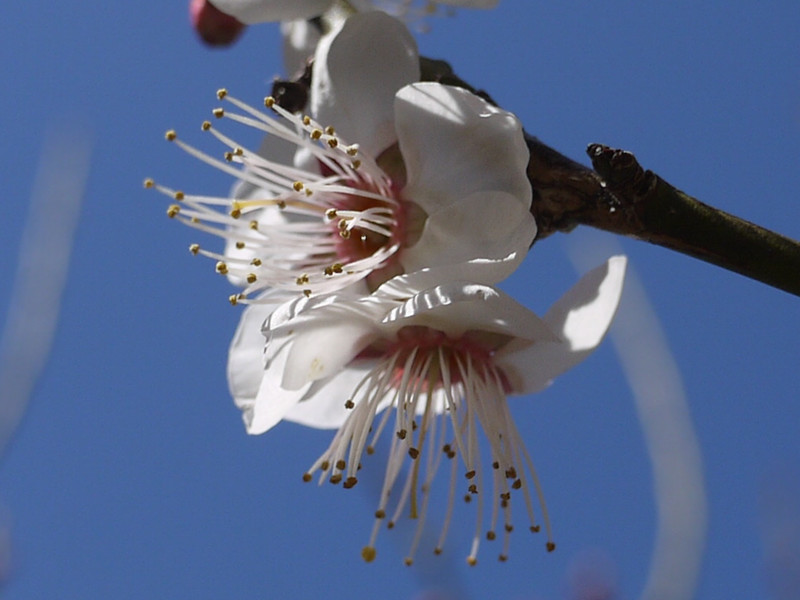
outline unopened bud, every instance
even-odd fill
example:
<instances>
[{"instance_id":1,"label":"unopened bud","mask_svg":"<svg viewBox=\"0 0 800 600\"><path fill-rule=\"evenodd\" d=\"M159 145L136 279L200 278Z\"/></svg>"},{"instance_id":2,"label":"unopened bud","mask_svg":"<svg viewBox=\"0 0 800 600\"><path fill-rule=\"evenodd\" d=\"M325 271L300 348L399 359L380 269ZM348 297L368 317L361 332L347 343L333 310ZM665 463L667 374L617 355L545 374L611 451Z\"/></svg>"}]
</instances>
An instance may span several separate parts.
<instances>
[{"instance_id":1,"label":"unopened bud","mask_svg":"<svg viewBox=\"0 0 800 600\"><path fill-rule=\"evenodd\" d=\"M232 44L239 36L246 26L234 17L220 11L207 0L190 0L189 11L192 26L203 41L210 46L227 46Z\"/></svg>"}]
</instances>

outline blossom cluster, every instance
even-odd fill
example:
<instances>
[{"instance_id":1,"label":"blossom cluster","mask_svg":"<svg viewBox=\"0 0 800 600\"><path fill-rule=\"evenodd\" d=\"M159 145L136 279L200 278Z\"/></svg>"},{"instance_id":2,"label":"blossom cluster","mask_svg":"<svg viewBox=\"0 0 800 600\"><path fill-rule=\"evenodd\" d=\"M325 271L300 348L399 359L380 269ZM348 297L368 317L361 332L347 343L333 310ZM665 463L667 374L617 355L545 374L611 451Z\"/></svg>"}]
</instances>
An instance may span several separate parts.
<instances>
[{"instance_id":1,"label":"blossom cluster","mask_svg":"<svg viewBox=\"0 0 800 600\"><path fill-rule=\"evenodd\" d=\"M616 311L624 279L625 257L614 257L584 277L540 318L495 286L518 268L536 237L536 224L530 210L533 193L525 171L529 157L520 122L514 115L461 88L421 80L418 46L404 22L365 1L300 0L211 0L216 10L242 23L325 16L328 25L293 46L313 49L313 69L306 113L294 113L269 96L258 109L220 89L213 121L234 123L266 134L259 149L247 149L209 120L201 128L223 146L219 157L187 143L172 130L165 137L193 156L239 180L230 198L187 193L147 180L145 184L173 198L167 215L226 241L222 252L192 244L191 253L208 256L237 289L230 302L246 305L230 348L228 370L229 387L250 434L264 433L283 420L336 431L330 444L302 476L352 488L378 448L386 451L385 470L371 534L361 556L374 560L379 530L393 527L405 513L418 522L406 563L411 564L421 539L437 472L449 472L442 529L434 552L443 552L456 496L478 504L474 535L467 561L475 565L481 539L503 537L500 560L508 557L512 502L521 506L533 533L544 527L548 551L555 547L536 469L512 417L506 398L538 391L586 357L600 343ZM448 4L487 8L497 3L490 0L449 0ZM396 12L409 12L412 2L395 1Z\"/></svg>"}]
</instances>

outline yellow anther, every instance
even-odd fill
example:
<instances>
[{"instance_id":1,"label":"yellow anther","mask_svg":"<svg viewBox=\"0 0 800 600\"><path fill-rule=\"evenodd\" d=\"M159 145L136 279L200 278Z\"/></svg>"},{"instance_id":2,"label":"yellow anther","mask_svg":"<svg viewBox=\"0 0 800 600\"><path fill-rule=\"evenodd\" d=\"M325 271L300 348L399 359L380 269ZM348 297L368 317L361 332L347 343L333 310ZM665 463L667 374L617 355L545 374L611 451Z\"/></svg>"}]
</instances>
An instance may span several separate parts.
<instances>
[{"instance_id":1,"label":"yellow anther","mask_svg":"<svg viewBox=\"0 0 800 600\"><path fill-rule=\"evenodd\" d=\"M294 190L298 192L302 190L304 188L304 184L303 183L299 181L295 181L292 186Z\"/></svg>"},{"instance_id":2,"label":"yellow anther","mask_svg":"<svg viewBox=\"0 0 800 600\"><path fill-rule=\"evenodd\" d=\"M189 249L190 251L193 255L197 255L199 252L200 248L199 244L195 243L190 245Z\"/></svg>"},{"instance_id":3,"label":"yellow anther","mask_svg":"<svg viewBox=\"0 0 800 600\"><path fill-rule=\"evenodd\" d=\"M355 170L359 169L361 165L362 164L360 160L353 160L351 164L352 168Z\"/></svg>"},{"instance_id":4,"label":"yellow anther","mask_svg":"<svg viewBox=\"0 0 800 600\"><path fill-rule=\"evenodd\" d=\"M309 282L309 278L308 274L303 274L297 278L296 281L297 285L303 285Z\"/></svg>"},{"instance_id":5,"label":"yellow anther","mask_svg":"<svg viewBox=\"0 0 800 600\"><path fill-rule=\"evenodd\" d=\"M148 189L152 188L156 185L155 184L154 180L150 178L146 178L143 183L144 187Z\"/></svg>"},{"instance_id":6,"label":"yellow anther","mask_svg":"<svg viewBox=\"0 0 800 600\"><path fill-rule=\"evenodd\" d=\"M412 566L413 564L413 559L410 557L406 557L404 560L404 564L407 566Z\"/></svg>"},{"instance_id":7,"label":"yellow anther","mask_svg":"<svg viewBox=\"0 0 800 600\"><path fill-rule=\"evenodd\" d=\"M229 213L229 214L232 218L237 219L241 217L241 210L237 207L233 207Z\"/></svg>"},{"instance_id":8,"label":"yellow anther","mask_svg":"<svg viewBox=\"0 0 800 600\"><path fill-rule=\"evenodd\" d=\"M502 562L506 562L508 558L508 556L504 554L500 554L498 557L499 561Z\"/></svg>"},{"instance_id":9,"label":"yellow anther","mask_svg":"<svg viewBox=\"0 0 800 600\"><path fill-rule=\"evenodd\" d=\"M277 203L278 208L281 209L285 209L286 207L287 206L285 201L281 200L280 199Z\"/></svg>"},{"instance_id":10,"label":"yellow anther","mask_svg":"<svg viewBox=\"0 0 800 600\"><path fill-rule=\"evenodd\" d=\"M192 223L196 224L200 222L198 217L192 217L191 220Z\"/></svg>"},{"instance_id":11,"label":"yellow anther","mask_svg":"<svg viewBox=\"0 0 800 600\"><path fill-rule=\"evenodd\" d=\"M241 250L242 249L245 247L245 243L241 241L238 241L234 243L236 248Z\"/></svg>"},{"instance_id":12,"label":"yellow anther","mask_svg":"<svg viewBox=\"0 0 800 600\"><path fill-rule=\"evenodd\" d=\"M338 223L337 225L340 230L344 230L348 227L348 223L347 219L341 219Z\"/></svg>"},{"instance_id":13,"label":"yellow anther","mask_svg":"<svg viewBox=\"0 0 800 600\"><path fill-rule=\"evenodd\" d=\"M170 218L174 218L180 211L180 207L174 204L169 206L166 212L167 212L167 216Z\"/></svg>"},{"instance_id":14,"label":"yellow anther","mask_svg":"<svg viewBox=\"0 0 800 600\"><path fill-rule=\"evenodd\" d=\"M305 482L310 482L312 479L312 475L309 473L304 473L302 477L302 480Z\"/></svg>"},{"instance_id":15,"label":"yellow anther","mask_svg":"<svg viewBox=\"0 0 800 600\"><path fill-rule=\"evenodd\" d=\"M339 274L337 273L342 273L343 269L343 265L340 263L335 263L332 267L333 272Z\"/></svg>"},{"instance_id":16,"label":"yellow anther","mask_svg":"<svg viewBox=\"0 0 800 600\"><path fill-rule=\"evenodd\" d=\"M330 138L327 142L330 148L336 148L338 145L338 139L336 138Z\"/></svg>"},{"instance_id":17,"label":"yellow anther","mask_svg":"<svg viewBox=\"0 0 800 600\"><path fill-rule=\"evenodd\" d=\"M238 296L235 294L229 296L229 301L231 305L236 306L238 303Z\"/></svg>"},{"instance_id":18,"label":"yellow anther","mask_svg":"<svg viewBox=\"0 0 800 600\"><path fill-rule=\"evenodd\" d=\"M361 554L363 560L368 563L373 561L376 557L376 548L369 546L367 546L362 549Z\"/></svg>"},{"instance_id":19,"label":"yellow anther","mask_svg":"<svg viewBox=\"0 0 800 600\"><path fill-rule=\"evenodd\" d=\"M349 477L344 481L343 486L343 488L348 489L352 488L356 485L358 481L356 477Z\"/></svg>"},{"instance_id":20,"label":"yellow anther","mask_svg":"<svg viewBox=\"0 0 800 600\"><path fill-rule=\"evenodd\" d=\"M439 555L441 555L443 551L442 548L438 547L437 547L435 548L434 549L434 554L438 556Z\"/></svg>"},{"instance_id":21,"label":"yellow anther","mask_svg":"<svg viewBox=\"0 0 800 600\"><path fill-rule=\"evenodd\" d=\"M224 156L224 159L228 162L232 162L233 158L233 153L231 152L225 152L223 156Z\"/></svg>"},{"instance_id":22,"label":"yellow anther","mask_svg":"<svg viewBox=\"0 0 800 600\"><path fill-rule=\"evenodd\" d=\"M333 127L331 126L327 126L324 131L328 135L334 135L335 131Z\"/></svg>"},{"instance_id":23,"label":"yellow anther","mask_svg":"<svg viewBox=\"0 0 800 600\"><path fill-rule=\"evenodd\" d=\"M311 131L310 135L311 139L315 140L319 140L323 134L322 130L316 128Z\"/></svg>"},{"instance_id":24,"label":"yellow anther","mask_svg":"<svg viewBox=\"0 0 800 600\"><path fill-rule=\"evenodd\" d=\"M223 117L224 115L224 109L220 107L219 107L212 110L212 114L218 119Z\"/></svg>"},{"instance_id":25,"label":"yellow anther","mask_svg":"<svg viewBox=\"0 0 800 600\"><path fill-rule=\"evenodd\" d=\"M355 156L358 152L358 146L356 145L352 145L348 147L347 146L346 153L350 156Z\"/></svg>"},{"instance_id":26,"label":"yellow anther","mask_svg":"<svg viewBox=\"0 0 800 600\"><path fill-rule=\"evenodd\" d=\"M509 533L513 531L513 525L507 523L505 526L504 525L505 531Z\"/></svg>"},{"instance_id":27,"label":"yellow anther","mask_svg":"<svg viewBox=\"0 0 800 600\"><path fill-rule=\"evenodd\" d=\"M307 297L311 297L310 296L312 293L310 289L305 289L307 290L303 290L303 294Z\"/></svg>"},{"instance_id":28,"label":"yellow anther","mask_svg":"<svg viewBox=\"0 0 800 600\"><path fill-rule=\"evenodd\" d=\"M556 547L555 543L551 542L547 542L546 544L546 548L548 552L552 552L554 551Z\"/></svg>"},{"instance_id":29,"label":"yellow anther","mask_svg":"<svg viewBox=\"0 0 800 600\"><path fill-rule=\"evenodd\" d=\"M475 566L477 563L477 558L473 556L469 556L466 560L467 564L470 566Z\"/></svg>"},{"instance_id":30,"label":"yellow anther","mask_svg":"<svg viewBox=\"0 0 800 600\"><path fill-rule=\"evenodd\" d=\"M331 484L335 485L341 482L342 478L342 475L337 473L337 474L332 475L329 480Z\"/></svg>"},{"instance_id":31,"label":"yellow anther","mask_svg":"<svg viewBox=\"0 0 800 600\"><path fill-rule=\"evenodd\" d=\"M249 225L250 229L254 230L258 230L258 221L256 220L251 220L249 223Z\"/></svg>"},{"instance_id":32,"label":"yellow anther","mask_svg":"<svg viewBox=\"0 0 800 600\"><path fill-rule=\"evenodd\" d=\"M375 512L375 518L378 519L384 519L386 516L385 510L379 509Z\"/></svg>"},{"instance_id":33,"label":"yellow anther","mask_svg":"<svg viewBox=\"0 0 800 600\"><path fill-rule=\"evenodd\" d=\"M250 284L254 283L257 279L257 276L253 273L249 273L246 278L246 281Z\"/></svg>"},{"instance_id":34,"label":"yellow anther","mask_svg":"<svg viewBox=\"0 0 800 600\"><path fill-rule=\"evenodd\" d=\"M345 403L344 405L346 409L350 409L354 408L355 405L352 399L348 399Z\"/></svg>"},{"instance_id":35,"label":"yellow anther","mask_svg":"<svg viewBox=\"0 0 800 600\"><path fill-rule=\"evenodd\" d=\"M175 130L168 130L165 134L165 139L170 142L175 140L177 138L177 134Z\"/></svg>"},{"instance_id":36,"label":"yellow anther","mask_svg":"<svg viewBox=\"0 0 800 600\"><path fill-rule=\"evenodd\" d=\"M257 258L253 258L250 262L251 265L256 266L261 266L262 262L261 259L256 257Z\"/></svg>"},{"instance_id":37,"label":"yellow anther","mask_svg":"<svg viewBox=\"0 0 800 600\"><path fill-rule=\"evenodd\" d=\"M538 533L540 530L540 526L538 525L531 525L530 527L530 531L533 533Z\"/></svg>"},{"instance_id":38,"label":"yellow anther","mask_svg":"<svg viewBox=\"0 0 800 600\"><path fill-rule=\"evenodd\" d=\"M207 131L211 129L211 122L207 120L206 120L201 124L201 128L203 131Z\"/></svg>"},{"instance_id":39,"label":"yellow anther","mask_svg":"<svg viewBox=\"0 0 800 600\"><path fill-rule=\"evenodd\" d=\"M340 231L340 237L342 237L344 239L349 239L351 235L351 233L350 231L345 229Z\"/></svg>"},{"instance_id":40,"label":"yellow anther","mask_svg":"<svg viewBox=\"0 0 800 600\"><path fill-rule=\"evenodd\" d=\"M324 275L329 276L329 277L333 275L333 271L332 267L328 266L323 269Z\"/></svg>"},{"instance_id":41,"label":"yellow anther","mask_svg":"<svg viewBox=\"0 0 800 600\"><path fill-rule=\"evenodd\" d=\"M264 102L265 107L269 108L273 108L275 101L274 97L270 96L266 96L268 97L265 97Z\"/></svg>"},{"instance_id":42,"label":"yellow anther","mask_svg":"<svg viewBox=\"0 0 800 600\"><path fill-rule=\"evenodd\" d=\"M309 116L305 115L304 115L302 119L302 121L304 125L308 126L311 124L311 120Z\"/></svg>"},{"instance_id":43,"label":"yellow anther","mask_svg":"<svg viewBox=\"0 0 800 600\"><path fill-rule=\"evenodd\" d=\"M218 273L223 274L223 275L228 273L228 268L225 262L221 261L218 261L215 268Z\"/></svg>"},{"instance_id":44,"label":"yellow anther","mask_svg":"<svg viewBox=\"0 0 800 600\"><path fill-rule=\"evenodd\" d=\"M182 201L184 198L184 193L181 191L176 191L173 195L174 199L178 201Z\"/></svg>"},{"instance_id":45,"label":"yellow anther","mask_svg":"<svg viewBox=\"0 0 800 600\"><path fill-rule=\"evenodd\" d=\"M227 89L223 88L221 88L217 90L216 94L218 99L220 100L224 99L227 95Z\"/></svg>"},{"instance_id":46,"label":"yellow anther","mask_svg":"<svg viewBox=\"0 0 800 600\"><path fill-rule=\"evenodd\" d=\"M331 220L337 217L337 213L336 209L332 208L331 208L326 211L325 215L327 219ZM149 187L146 180L145 185L145 187Z\"/></svg>"},{"instance_id":47,"label":"yellow anther","mask_svg":"<svg viewBox=\"0 0 800 600\"><path fill-rule=\"evenodd\" d=\"M490 530L491 531L487 531L486 536L487 540L491 541L496 539L496 534L494 531Z\"/></svg>"}]
</instances>

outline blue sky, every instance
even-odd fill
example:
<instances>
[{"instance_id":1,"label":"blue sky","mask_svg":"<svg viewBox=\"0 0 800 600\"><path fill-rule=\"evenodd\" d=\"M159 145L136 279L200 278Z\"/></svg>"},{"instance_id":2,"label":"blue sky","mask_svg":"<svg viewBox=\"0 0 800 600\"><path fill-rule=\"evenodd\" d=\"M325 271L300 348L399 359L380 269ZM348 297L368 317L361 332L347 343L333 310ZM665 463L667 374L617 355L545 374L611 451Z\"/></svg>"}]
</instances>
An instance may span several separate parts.
<instances>
[{"instance_id":1,"label":"blue sky","mask_svg":"<svg viewBox=\"0 0 800 600\"><path fill-rule=\"evenodd\" d=\"M381 535L378 561L363 565L358 552L369 536L376 487L351 490L303 485L299 476L327 445L331 434L284 423L262 437L247 437L226 389L226 350L239 313L226 302L231 289L209 264L185 250L199 236L164 217L164 199L141 188L145 175L194 191L224 193L232 182L163 142L164 129L190 131L206 118L220 86L258 103L281 68L277 27L253 28L228 52L201 47L188 26L184 2L28 2L0 4L3 102L0 222L0 314L7 312L27 207L46 138L64 131L76 131L75 148L91 143L91 164L53 351L18 434L0 465L0 527L11 533L11 564L4 590L6 598L412 598L435 589L456 598L567 598L574 573L595 566L614 581L621 598L636 598L645 582L654 538L655 516L651 469L631 392L610 342L541 395L513 400L512 409L536 462L550 508L559 549L548 555L537 538L512 537L511 560L499 565L487 544L476 569L463 564L474 517L461 506L450 536L450 554L406 568L401 561L409 541L400 530ZM419 41L422 54L448 60L463 78L487 90L541 139L579 161L591 141L626 148L670 182L712 205L800 239L797 142L800 126L800 6L797 2L659 3L501 0L499 9L437 20ZM697 261L631 240L621 242L651 299L679 368L703 457L709 505L707 545L698 598L776 598L771 557L777 543L800 552L800 305L797 298ZM505 289L540 313L577 279L569 253L597 242L598 236L579 231L539 243Z\"/></svg>"}]
</instances>

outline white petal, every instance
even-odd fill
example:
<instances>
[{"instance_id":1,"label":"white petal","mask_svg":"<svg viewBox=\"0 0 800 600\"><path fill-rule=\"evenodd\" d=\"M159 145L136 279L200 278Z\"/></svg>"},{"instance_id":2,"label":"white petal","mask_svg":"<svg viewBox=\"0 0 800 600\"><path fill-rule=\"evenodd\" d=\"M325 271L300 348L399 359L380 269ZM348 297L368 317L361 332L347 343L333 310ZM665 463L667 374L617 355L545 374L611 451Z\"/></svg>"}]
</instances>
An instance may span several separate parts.
<instances>
[{"instance_id":1,"label":"white petal","mask_svg":"<svg viewBox=\"0 0 800 600\"><path fill-rule=\"evenodd\" d=\"M451 282L421 292L389 312L382 322L384 328L393 331L408 325L423 325L446 333L456 339L468 331L475 331L497 333L513 338L517 337L529 340L559 340L546 323L532 312L501 291L488 286L459 282Z\"/></svg>"},{"instance_id":2,"label":"white petal","mask_svg":"<svg viewBox=\"0 0 800 600\"><path fill-rule=\"evenodd\" d=\"M526 210L531 206L532 191L526 174L529 152L523 138L521 125L514 115L491 105L477 96L461 89L434 83L417 83L399 90L395 102L395 119L398 138L409 180L403 194L419 204L429 215L439 207L457 203L460 199L479 191L500 191L514 196Z\"/></svg>"},{"instance_id":3,"label":"white petal","mask_svg":"<svg viewBox=\"0 0 800 600\"><path fill-rule=\"evenodd\" d=\"M310 384L291 390L283 388L281 382L289 354L288 345L284 343L274 354L264 373L254 401L250 406L243 406L243 417L248 434L262 434L270 429L284 418L288 411L300 401L308 389Z\"/></svg>"},{"instance_id":4,"label":"white petal","mask_svg":"<svg viewBox=\"0 0 800 600\"><path fill-rule=\"evenodd\" d=\"M264 371L264 355L265 339L261 331L262 324L273 309L273 305L261 304L251 304L243 311L229 349L227 372L229 390L237 405L242 408L245 403L252 404L257 394Z\"/></svg>"},{"instance_id":5,"label":"white petal","mask_svg":"<svg viewBox=\"0 0 800 600\"><path fill-rule=\"evenodd\" d=\"M297 404L286 414L285 419L306 426L324 429L335 429L341 426L352 411L344 406L345 402L349 399L359 383L363 380L370 370L371 364L362 366L349 366L328 379L314 382L301 402Z\"/></svg>"},{"instance_id":6,"label":"white petal","mask_svg":"<svg viewBox=\"0 0 800 600\"><path fill-rule=\"evenodd\" d=\"M419 79L419 59L415 41L405 26L399 21L379 11L356 14L349 18L337 35L325 36L317 47L311 93L311 112L323 126L333 125L348 143L359 143L364 151L374 157L396 141L393 106L395 93L405 85Z\"/></svg>"},{"instance_id":7,"label":"white petal","mask_svg":"<svg viewBox=\"0 0 800 600\"><path fill-rule=\"evenodd\" d=\"M535 342L531 344L516 340L496 354L495 359L510 379L517 393L530 393L543 388L555 377L576 365L588 356L600 343L612 321L618 305L623 286L626 261L625 256L615 256L599 267L588 273L553 306L544 317L544 321L560 336L561 342Z\"/></svg>"},{"instance_id":8,"label":"white petal","mask_svg":"<svg viewBox=\"0 0 800 600\"><path fill-rule=\"evenodd\" d=\"M438 207L428 214L422 234L416 244L401 251L400 261L407 273L429 267L460 263L475 259L500 259L514 252L520 257L524 256L536 233L535 221L527 208L516 197L504 192L478 192L459 198L458 202Z\"/></svg>"},{"instance_id":9,"label":"white petal","mask_svg":"<svg viewBox=\"0 0 800 600\"><path fill-rule=\"evenodd\" d=\"M331 0L209 0L216 8L246 24L253 24L262 22L291 20L296 19L305 19L320 15L331 5Z\"/></svg>"},{"instance_id":10,"label":"white petal","mask_svg":"<svg viewBox=\"0 0 800 600\"><path fill-rule=\"evenodd\" d=\"M308 59L312 57L321 36L319 28L305 19L281 22L281 30L283 41L283 60L285 73L290 76L303 70Z\"/></svg>"}]
</instances>

